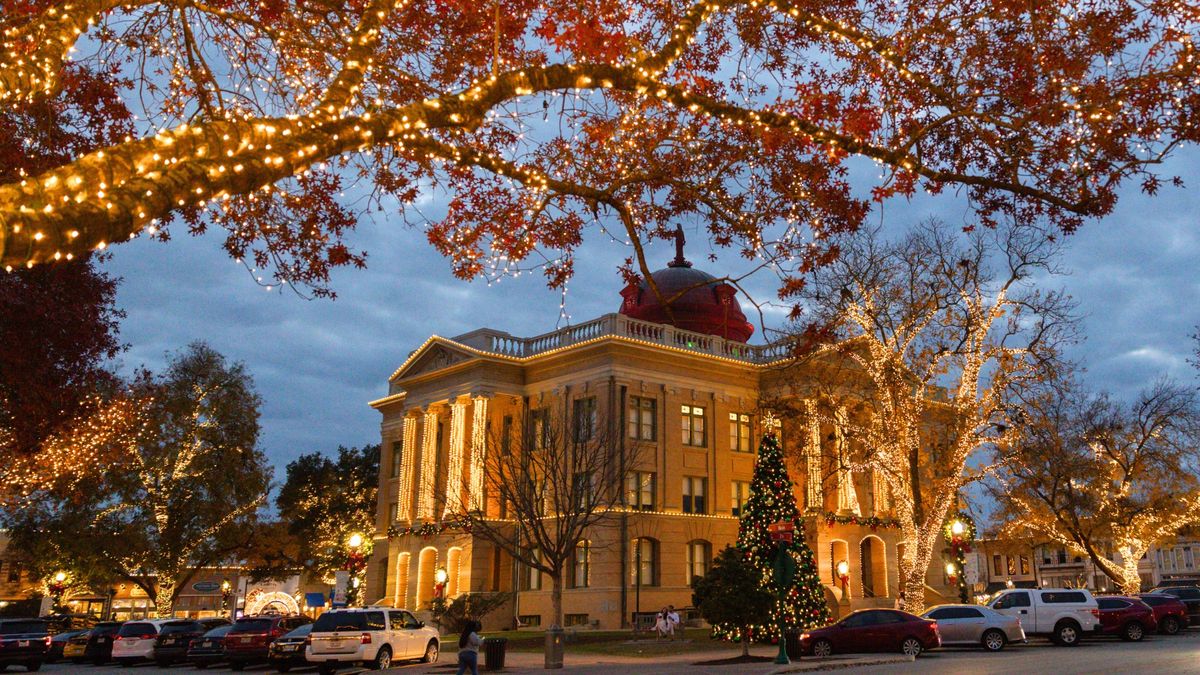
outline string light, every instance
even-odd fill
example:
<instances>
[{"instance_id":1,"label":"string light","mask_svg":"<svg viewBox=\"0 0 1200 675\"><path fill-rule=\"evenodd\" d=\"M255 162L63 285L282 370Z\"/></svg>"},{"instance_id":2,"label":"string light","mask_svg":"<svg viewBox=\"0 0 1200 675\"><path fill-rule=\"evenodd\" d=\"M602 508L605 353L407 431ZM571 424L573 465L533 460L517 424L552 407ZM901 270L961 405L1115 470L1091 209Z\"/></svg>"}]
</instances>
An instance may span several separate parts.
<instances>
[{"instance_id":1,"label":"string light","mask_svg":"<svg viewBox=\"0 0 1200 675\"><path fill-rule=\"evenodd\" d=\"M451 421L449 455L446 476L446 482L444 508L444 516L462 512L463 474L463 459L465 447L466 401L456 400L451 405Z\"/></svg>"},{"instance_id":2,"label":"string light","mask_svg":"<svg viewBox=\"0 0 1200 675\"><path fill-rule=\"evenodd\" d=\"M413 500L412 496L413 476L415 465L414 459L417 451L417 420L415 416L409 415L404 418L403 423L402 457L400 475L400 481L397 492L399 503L397 509L398 519L402 521L411 521Z\"/></svg>"},{"instance_id":3,"label":"string light","mask_svg":"<svg viewBox=\"0 0 1200 675\"><path fill-rule=\"evenodd\" d=\"M435 488L437 479L436 472L437 455L438 411L432 407L424 413L422 428L421 468L418 489L418 508L416 516L418 520L433 520L435 516Z\"/></svg>"},{"instance_id":4,"label":"string light","mask_svg":"<svg viewBox=\"0 0 1200 675\"><path fill-rule=\"evenodd\" d=\"M470 472L469 507L470 511L481 511L484 507L484 473L486 469L487 418L489 399L485 396L478 396L474 398L473 410Z\"/></svg>"}]
</instances>

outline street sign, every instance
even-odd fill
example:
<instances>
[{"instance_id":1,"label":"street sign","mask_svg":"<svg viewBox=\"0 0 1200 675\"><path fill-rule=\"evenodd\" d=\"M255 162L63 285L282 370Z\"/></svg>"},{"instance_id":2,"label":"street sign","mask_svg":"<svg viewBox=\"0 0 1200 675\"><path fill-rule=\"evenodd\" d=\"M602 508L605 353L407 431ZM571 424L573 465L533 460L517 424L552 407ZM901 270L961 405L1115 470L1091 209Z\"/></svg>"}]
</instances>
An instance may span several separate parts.
<instances>
[{"instance_id":1,"label":"street sign","mask_svg":"<svg viewBox=\"0 0 1200 675\"><path fill-rule=\"evenodd\" d=\"M347 587L349 583L350 573L348 570L339 570L335 572L335 583L332 598L331 607L343 607L347 606Z\"/></svg>"},{"instance_id":2,"label":"street sign","mask_svg":"<svg viewBox=\"0 0 1200 675\"><path fill-rule=\"evenodd\" d=\"M208 593L218 591L220 588L220 583L213 581L200 581L192 584L192 589L201 593Z\"/></svg>"},{"instance_id":3,"label":"street sign","mask_svg":"<svg viewBox=\"0 0 1200 675\"><path fill-rule=\"evenodd\" d=\"M979 582L980 571L979 568L979 560L977 555L972 554L966 557L965 572L965 582L971 587Z\"/></svg>"}]
</instances>

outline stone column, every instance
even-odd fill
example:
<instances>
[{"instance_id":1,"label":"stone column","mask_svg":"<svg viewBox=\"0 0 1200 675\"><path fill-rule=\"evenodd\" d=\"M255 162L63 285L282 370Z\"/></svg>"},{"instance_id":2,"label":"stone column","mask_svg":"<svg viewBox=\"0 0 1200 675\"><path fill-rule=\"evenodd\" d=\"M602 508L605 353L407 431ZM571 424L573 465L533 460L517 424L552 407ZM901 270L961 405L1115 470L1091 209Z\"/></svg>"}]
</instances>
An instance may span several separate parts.
<instances>
[{"instance_id":1,"label":"stone column","mask_svg":"<svg viewBox=\"0 0 1200 675\"><path fill-rule=\"evenodd\" d=\"M853 473L845 465L848 449L848 442L845 436L844 428L848 423L848 415L845 409L839 407L835 412L835 446L837 465L838 511L840 515L848 515L861 516L861 512L854 483Z\"/></svg>"},{"instance_id":2,"label":"stone column","mask_svg":"<svg viewBox=\"0 0 1200 675\"><path fill-rule=\"evenodd\" d=\"M426 409L423 416L420 461L420 470L416 518L420 520L432 520L435 516L435 500L437 453L437 438L438 410L431 406Z\"/></svg>"},{"instance_id":3,"label":"stone column","mask_svg":"<svg viewBox=\"0 0 1200 675\"><path fill-rule=\"evenodd\" d=\"M446 493L443 514L443 519L460 513L463 509L462 495L464 487L464 479L463 460L466 431L466 414L467 402L456 398L451 405L451 421L450 440L445 487Z\"/></svg>"},{"instance_id":4,"label":"stone column","mask_svg":"<svg viewBox=\"0 0 1200 675\"><path fill-rule=\"evenodd\" d=\"M413 414L408 414L403 421L401 459L398 492L398 504L397 517L399 521L411 522L413 518L413 482L418 451L417 442L417 417Z\"/></svg>"},{"instance_id":5,"label":"stone column","mask_svg":"<svg viewBox=\"0 0 1200 675\"><path fill-rule=\"evenodd\" d=\"M472 511L481 511L485 510L484 497L484 484L486 465L487 424L488 405L490 398L489 394L483 393L474 396L471 431L468 508Z\"/></svg>"},{"instance_id":6,"label":"stone column","mask_svg":"<svg viewBox=\"0 0 1200 675\"><path fill-rule=\"evenodd\" d=\"M824 507L822 458L822 437L817 409L816 401L810 400L805 402L807 412L808 438L805 444L806 485L805 498L805 504L807 511L823 511Z\"/></svg>"}]
</instances>

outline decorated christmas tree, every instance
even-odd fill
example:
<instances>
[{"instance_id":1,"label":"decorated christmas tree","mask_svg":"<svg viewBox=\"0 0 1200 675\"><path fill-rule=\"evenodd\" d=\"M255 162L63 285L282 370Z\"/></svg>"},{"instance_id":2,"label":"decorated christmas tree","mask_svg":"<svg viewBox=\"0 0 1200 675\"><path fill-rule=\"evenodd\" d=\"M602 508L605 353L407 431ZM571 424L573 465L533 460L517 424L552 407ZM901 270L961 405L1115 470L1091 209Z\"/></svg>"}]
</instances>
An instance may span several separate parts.
<instances>
[{"instance_id":1,"label":"decorated christmas tree","mask_svg":"<svg viewBox=\"0 0 1200 675\"><path fill-rule=\"evenodd\" d=\"M799 520L793 488L774 429L768 423L768 431L761 440L748 500L742 509L737 546L745 557L760 573L763 588L768 589L776 599L772 611L751 629L750 639L764 639L778 636L781 619L786 627L803 629L828 623L830 616L813 551L804 540L802 524ZM773 571L776 551L781 544L772 540L768 527L779 521L795 523L794 542L783 544L795 562L795 573L788 589L776 588ZM741 638L741 627L715 626L714 634L728 638Z\"/></svg>"}]
</instances>

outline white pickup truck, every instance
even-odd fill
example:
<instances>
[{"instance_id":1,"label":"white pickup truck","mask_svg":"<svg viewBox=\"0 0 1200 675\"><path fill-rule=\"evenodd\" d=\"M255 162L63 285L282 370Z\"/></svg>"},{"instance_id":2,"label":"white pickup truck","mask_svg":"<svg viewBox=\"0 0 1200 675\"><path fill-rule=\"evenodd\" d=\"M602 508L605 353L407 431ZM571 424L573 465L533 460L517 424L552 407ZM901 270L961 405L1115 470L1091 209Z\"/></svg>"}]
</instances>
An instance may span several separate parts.
<instances>
[{"instance_id":1,"label":"white pickup truck","mask_svg":"<svg viewBox=\"0 0 1200 675\"><path fill-rule=\"evenodd\" d=\"M1009 589L998 593L988 604L990 608L1006 615L1018 618L1027 634L1048 636L1058 645L1075 646L1084 635L1097 631L1100 627L1098 602L1087 589Z\"/></svg>"}]
</instances>

